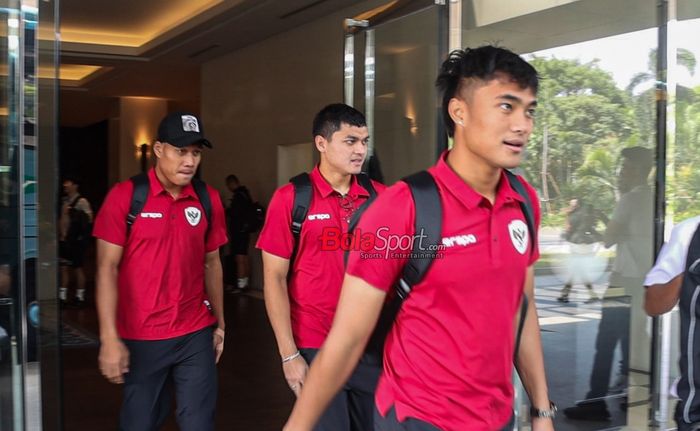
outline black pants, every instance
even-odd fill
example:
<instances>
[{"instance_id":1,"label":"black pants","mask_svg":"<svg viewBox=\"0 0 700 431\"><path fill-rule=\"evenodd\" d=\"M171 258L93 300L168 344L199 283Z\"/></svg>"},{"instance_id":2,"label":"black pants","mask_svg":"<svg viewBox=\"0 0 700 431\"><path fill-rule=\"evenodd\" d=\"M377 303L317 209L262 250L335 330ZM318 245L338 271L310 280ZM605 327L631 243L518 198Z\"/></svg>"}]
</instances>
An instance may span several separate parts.
<instances>
[{"instance_id":1,"label":"black pants","mask_svg":"<svg viewBox=\"0 0 700 431\"><path fill-rule=\"evenodd\" d=\"M392 406L384 418L379 411L375 408L374 431L440 431L440 429L426 422L413 418L408 417L403 422L399 422L396 416L394 407ZM511 417L510 422L500 429L500 431L511 431L514 426L514 417Z\"/></svg>"},{"instance_id":2,"label":"black pants","mask_svg":"<svg viewBox=\"0 0 700 431\"><path fill-rule=\"evenodd\" d=\"M374 395L381 368L360 362L345 386L331 402L313 431L366 431L373 430ZM299 349L302 355L309 365L318 353L318 349Z\"/></svg>"},{"instance_id":3,"label":"black pants","mask_svg":"<svg viewBox=\"0 0 700 431\"><path fill-rule=\"evenodd\" d=\"M124 398L120 414L120 431L158 431L169 414L172 398L171 386L173 385L177 404L176 419L181 431L213 431L217 392L217 377L215 359L212 342L212 328L206 328L199 331L172 339L152 341L124 340L130 354L129 372L125 374L124 385Z\"/></svg>"}]
</instances>

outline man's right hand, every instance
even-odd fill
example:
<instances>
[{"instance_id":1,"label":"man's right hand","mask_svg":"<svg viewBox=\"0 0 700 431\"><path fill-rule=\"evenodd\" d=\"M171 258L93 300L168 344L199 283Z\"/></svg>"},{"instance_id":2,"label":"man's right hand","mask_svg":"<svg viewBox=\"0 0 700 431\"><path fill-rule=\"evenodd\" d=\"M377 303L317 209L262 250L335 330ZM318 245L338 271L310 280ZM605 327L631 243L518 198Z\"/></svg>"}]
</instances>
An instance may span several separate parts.
<instances>
[{"instance_id":1,"label":"man's right hand","mask_svg":"<svg viewBox=\"0 0 700 431\"><path fill-rule=\"evenodd\" d=\"M283 364L283 369L286 380L290 388L294 393L298 397L304 383L309 367L302 355L301 355L292 360Z\"/></svg>"},{"instance_id":2,"label":"man's right hand","mask_svg":"<svg viewBox=\"0 0 700 431\"><path fill-rule=\"evenodd\" d=\"M119 384L124 383L123 374L129 372L129 352L127 348L121 340L117 338L112 340L102 342L98 358L100 371L105 378L112 383Z\"/></svg>"}]
</instances>

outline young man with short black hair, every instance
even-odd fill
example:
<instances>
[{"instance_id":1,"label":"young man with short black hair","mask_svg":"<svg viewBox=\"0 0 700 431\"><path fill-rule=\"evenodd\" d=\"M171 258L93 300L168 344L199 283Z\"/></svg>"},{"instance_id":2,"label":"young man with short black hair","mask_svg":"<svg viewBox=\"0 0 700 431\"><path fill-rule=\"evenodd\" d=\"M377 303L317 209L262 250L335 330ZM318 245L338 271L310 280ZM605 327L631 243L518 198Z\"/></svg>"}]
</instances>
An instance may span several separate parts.
<instances>
[{"instance_id":1,"label":"young man with short black hair","mask_svg":"<svg viewBox=\"0 0 700 431\"><path fill-rule=\"evenodd\" d=\"M177 404L176 419L182 431L213 431L217 392L216 365L223 351L224 339L223 283L219 249L227 240L223 205L217 192L209 185L193 186L193 178L201 161L203 148L212 146L204 137L201 122L194 114L172 113L162 120L153 149L156 159L155 167L147 173L147 195L141 209L133 215L134 196L139 189L136 177L118 184L110 191L96 219L94 233L97 238L97 302L100 328L99 368L102 374L112 383L124 383L124 395L120 418L120 431L159 430L170 411L171 398L169 381L173 383ZM199 193L205 188L207 199Z\"/></svg>"},{"instance_id":2,"label":"young man with short black hair","mask_svg":"<svg viewBox=\"0 0 700 431\"><path fill-rule=\"evenodd\" d=\"M428 170L437 185L442 206L442 243L445 247L403 303L385 343L383 371L377 391L374 430L403 430L488 431L513 429L513 401L512 370L514 360L532 403L532 426L534 431L551 431L555 409L548 397L534 294L534 264L540 253L532 244L521 205L524 198L511 187L503 170L518 167L533 126L538 78L535 69L513 52L491 46L454 51L443 64L437 83L443 97L443 115L447 131L454 139L453 149L444 153L436 165ZM401 249L398 258L363 258L363 253L351 251L334 324L306 379L306 384L284 429L288 431L309 431L326 404L347 378L365 348L389 291L400 276L410 251ZM380 231L398 238L416 235L414 223L416 208L407 183L399 182L385 191L364 214L357 228L363 233ZM529 299L519 350L515 350L515 326L524 291ZM530 202L538 202L535 190L525 185ZM539 207L534 205L534 225L539 224ZM474 241L449 241L466 235Z\"/></svg>"},{"instance_id":3,"label":"young man with short black hair","mask_svg":"<svg viewBox=\"0 0 700 431\"><path fill-rule=\"evenodd\" d=\"M262 250L264 273L264 295L269 318L276 337L284 375L291 390L297 395L302 391L308 367L326 338L334 316L344 272L344 249L340 247L324 247L322 237L333 235L337 237L347 234L351 215L370 197L370 191L360 184L358 178L366 156L369 137L364 115L348 105L334 104L325 107L314 118L312 132L315 146L320 154L320 162L308 176L312 190L310 204L299 234L296 238L291 229L292 213L295 209L295 186L291 183L281 187L274 194L269 205L266 221L256 246ZM379 372L378 367L361 363L346 386L334 399L316 427L315 431L344 431L369 429L372 422L374 391ZM378 193L385 187L372 181L372 186Z\"/></svg>"}]
</instances>

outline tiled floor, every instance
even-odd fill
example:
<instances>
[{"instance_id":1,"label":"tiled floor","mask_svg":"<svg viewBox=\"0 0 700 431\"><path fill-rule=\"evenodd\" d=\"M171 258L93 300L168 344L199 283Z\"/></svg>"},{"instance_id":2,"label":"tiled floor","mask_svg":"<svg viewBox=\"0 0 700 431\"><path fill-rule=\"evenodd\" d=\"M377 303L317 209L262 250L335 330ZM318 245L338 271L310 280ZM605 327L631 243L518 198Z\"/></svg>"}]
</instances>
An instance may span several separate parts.
<instances>
[{"instance_id":1,"label":"tiled floor","mask_svg":"<svg viewBox=\"0 0 700 431\"><path fill-rule=\"evenodd\" d=\"M218 368L220 385L217 412L217 429L243 431L280 431L293 403L293 396L284 382L273 334L267 320L263 301L256 295L237 294L227 296L226 303L227 332L226 349ZM121 393L120 387L111 384L102 378L97 369L97 347L84 348L69 348L63 350L65 427L66 431L107 431L116 430ZM64 311L64 319L71 324L94 334L98 333L94 308ZM177 430L174 420L170 419L164 430Z\"/></svg>"},{"instance_id":2,"label":"tiled floor","mask_svg":"<svg viewBox=\"0 0 700 431\"><path fill-rule=\"evenodd\" d=\"M217 420L217 430L254 431L276 431L280 430L292 406L293 396L284 383L274 338L268 322L260 292L228 295L226 299L227 331L226 351L219 367L219 394ZM551 397L563 408L572 405L583 397L587 391L602 303L584 304L587 294L582 286L573 290L571 304L562 304L556 301L562 284L545 273L537 275L537 300L541 319L544 349ZM96 363L97 347L72 347L63 350L65 429L71 431L115 430L121 394L118 386L111 385L100 376ZM630 404L627 410L621 395L611 395L606 398L612 417L608 422L572 421L561 415L556 420L557 431L628 430L642 431L649 429L647 425L648 375L633 372L630 376ZM98 333L94 308L79 310L65 310L64 320L84 332ZM173 431L178 429L171 418L164 430ZM594 286L599 291L605 288L603 283ZM613 365L619 361L619 352ZM616 378L614 369L612 381Z\"/></svg>"}]
</instances>

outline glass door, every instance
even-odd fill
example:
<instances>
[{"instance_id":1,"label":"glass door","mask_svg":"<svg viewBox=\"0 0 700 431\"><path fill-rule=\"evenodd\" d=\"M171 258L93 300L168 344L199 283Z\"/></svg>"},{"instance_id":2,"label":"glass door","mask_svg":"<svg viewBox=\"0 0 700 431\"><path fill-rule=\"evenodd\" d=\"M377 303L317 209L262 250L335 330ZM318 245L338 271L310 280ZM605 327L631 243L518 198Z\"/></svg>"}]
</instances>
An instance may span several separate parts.
<instances>
[{"instance_id":1,"label":"glass door","mask_svg":"<svg viewBox=\"0 0 700 431\"><path fill-rule=\"evenodd\" d=\"M410 2L391 2L393 5L378 8L346 21L345 78L345 102L366 113L370 137L370 157L366 169L372 177L389 185L409 174L431 166L446 143L445 134L441 128L435 83L438 67L447 53L446 28L447 6L434 1L414 1Z\"/></svg>"},{"instance_id":2,"label":"glass door","mask_svg":"<svg viewBox=\"0 0 700 431\"><path fill-rule=\"evenodd\" d=\"M536 266L536 292L550 396L559 406L556 430L649 429L652 320L643 312L644 278L653 261L655 205L654 171L658 144L656 108L657 57L659 36L657 2L649 0L583 0L526 2L470 0L459 2L462 14L461 39L464 47L496 42L525 56L541 74L538 115L521 173L539 192L542 217L539 239L541 257ZM528 399L519 391L519 429L529 429Z\"/></svg>"},{"instance_id":3,"label":"glass door","mask_svg":"<svg viewBox=\"0 0 700 431\"><path fill-rule=\"evenodd\" d=\"M56 111L51 101L55 100L56 72L56 1L19 0L5 1L0 6L0 137L0 430L59 430L56 411L44 418L41 403L43 389L50 399L56 399L57 367L46 367L46 387L42 381L42 365L58 364L59 356L49 348L57 341L58 323L40 306L42 298L48 306L56 296L56 271L51 269L55 258L54 212L56 167L54 153ZM48 188L42 190L39 186L39 171ZM44 65L45 77L37 65ZM46 21L40 25L40 16ZM39 241L42 228L45 232Z\"/></svg>"}]
</instances>

